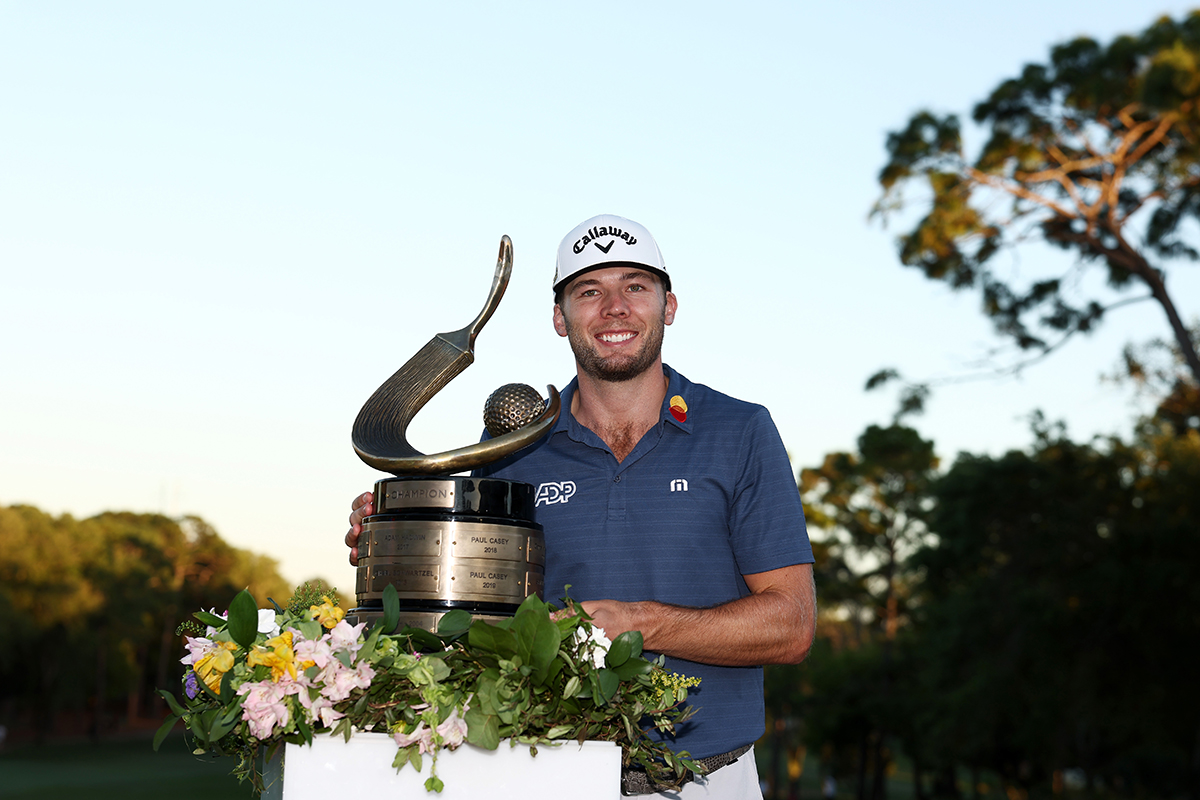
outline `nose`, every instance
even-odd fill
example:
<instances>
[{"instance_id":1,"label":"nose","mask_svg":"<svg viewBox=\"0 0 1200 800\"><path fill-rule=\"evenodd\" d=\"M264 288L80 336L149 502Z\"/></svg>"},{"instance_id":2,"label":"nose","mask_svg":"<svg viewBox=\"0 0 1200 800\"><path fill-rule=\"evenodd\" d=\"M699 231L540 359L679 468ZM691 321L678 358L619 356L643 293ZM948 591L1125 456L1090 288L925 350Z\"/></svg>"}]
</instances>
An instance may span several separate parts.
<instances>
[{"instance_id":1,"label":"nose","mask_svg":"<svg viewBox=\"0 0 1200 800\"><path fill-rule=\"evenodd\" d=\"M605 298L603 309L604 316L622 318L628 316L629 312L629 305L626 298L622 292L608 294Z\"/></svg>"}]
</instances>

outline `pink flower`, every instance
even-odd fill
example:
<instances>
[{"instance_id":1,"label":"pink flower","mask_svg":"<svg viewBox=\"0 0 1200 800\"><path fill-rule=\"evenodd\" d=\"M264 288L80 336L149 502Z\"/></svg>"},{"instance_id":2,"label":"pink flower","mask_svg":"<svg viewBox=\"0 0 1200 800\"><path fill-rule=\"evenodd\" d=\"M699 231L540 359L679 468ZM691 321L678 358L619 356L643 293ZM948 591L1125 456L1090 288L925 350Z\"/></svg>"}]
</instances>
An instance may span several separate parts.
<instances>
[{"instance_id":1,"label":"pink flower","mask_svg":"<svg viewBox=\"0 0 1200 800\"><path fill-rule=\"evenodd\" d=\"M297 696L302 705L308 712L307 716L309 721L315 723L319 720L321 725L331 728L335 721L345 716L345 714L334 709L332 702L324 696L318 695L317 699L312 699L307 691L300 691Z\"/></svg>"},{"instance_id":2,"label":"pink flower","mask_svg":"<svg viewBox=\"0 0 1200 800\"><path fill-rule=\"evenodd\" d=\"M349 652L351 656L356 656L362 645L358 640L360 635L366 624L365 622L352 626L342 619L327 635L331 651L344 650Z\"/></svg>"},{"instance_id":3,"label":"pink flower","mask_svg":"<svg viewBox=\"0 0 1200 800\"><path fill-rule=\"evenodd\" d=\"M216 649L215 643L209 639L200 637L185 637L185 646L188 652L180 661L182 664L191 665L202 658L209 653Z\"/></svg>"},{"instance_id":4,"label":"pink flower","mask_svg":"<svg viewBox=\"0 0 1200 800\"><path fill-rule=\"evenodd\" d=\"M292 682L289 686L269 681L247 682L238 687L237 694L245 696L242 719L249 724L251 734L262 741L269 738L276 726L286 727L290 719L288 707L284 700L286 694L293 694L299 691L299 684Z\"/></svg>"},{"instance_id":5,"label":"pink flower","mask_svg":"<svg viewBox=\"0 0 1200 800\"><path fill-rule=\"evenodd\" d=\"M410 746L415 743L419 743L419 753L424 754L430 751L431 747L432 731L426 727L424 722L420 722L415 730L411 733L394 732L393 737L398 747L404 748Z\"/></svg>"},{"instance_id":6,"label":"pink flower","mask_svg":"<svg viewBox=\"0 0 1200 800\"><path fill-rule=\"evenodd\" d=\"M445 745L453 750L463 743L467 730L467 725L464 719L459 717L456 707L447 718L437 728L437 732L442 738Z\"/></svg>"},{"instance_id":7,"label":"pink flower","mask_svg":"<svg viewBox=\"0 0 1200 800\"><path fill-rule=\"evenodd\" d=\"M294 645L296 660L303 668L314 664L320 668L324 669L333 657L329 643L323 637L318 640L299 639Z\"/></svg>"},{"instance_id":8,"label":"pink flower","mask_svg":"<svg viewBox=\"0 0 1200 800\"><path fill-rule=\"evenodd\" d=\"M375 673L371 666L365 662L361 662L353 669L344 667L337 659L331 659L326 667L317 678L317 682L323 684L322 694L335 703L348 698L354 689L369 687Z\"/></svg>"}]
</instances>

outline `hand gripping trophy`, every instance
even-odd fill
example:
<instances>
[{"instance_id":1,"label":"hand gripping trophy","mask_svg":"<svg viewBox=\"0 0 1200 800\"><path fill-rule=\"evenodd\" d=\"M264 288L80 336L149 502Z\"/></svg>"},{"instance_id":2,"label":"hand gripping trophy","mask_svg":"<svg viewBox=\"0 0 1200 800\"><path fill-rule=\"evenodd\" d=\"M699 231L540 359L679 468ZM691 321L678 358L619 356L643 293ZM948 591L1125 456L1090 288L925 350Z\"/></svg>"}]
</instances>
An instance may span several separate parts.
<instances>
[{"instance_id":1,"label":"hand gripping trophy","mask_svg":"<svg viewBox=\"0 0 1200 800\"><path fill-rule=\"evenodd\" d=\"M484 420L491 439L433 455L422 454L407 442L407 428L419 409L474 361L474 341L497 307L510 279L513 258L511 240L503 235L491 288L481 312L461 330L436 335L377 389L360 410L352 430L353 449L366 464L395 476L377 481L374 488L374 515L364 518L356 585L357 607L350 612L361 622L382 616L382 597L387 585L394 586L401 604L400 625L435 630L443 613L461 608L484 620L511 616L528 594L542 594L545 552L543 529L533 520L534 487L521 482L451 475L500 460L536 442L554 425L560 411L559 392L549 385L547 402L531 387L512 383L496 390L485 403Z\"/></svg>"}]
</instances>

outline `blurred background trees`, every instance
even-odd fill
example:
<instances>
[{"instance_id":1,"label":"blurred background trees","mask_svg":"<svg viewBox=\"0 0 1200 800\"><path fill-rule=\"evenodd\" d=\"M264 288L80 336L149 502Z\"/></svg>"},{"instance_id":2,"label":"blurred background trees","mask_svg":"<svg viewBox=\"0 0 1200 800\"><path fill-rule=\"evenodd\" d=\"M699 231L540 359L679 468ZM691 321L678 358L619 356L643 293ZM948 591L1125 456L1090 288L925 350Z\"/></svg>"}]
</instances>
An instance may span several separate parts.
<instances>
[{"instance_id":1,"label":"blurred background trees","mask_svg":"<svg viewBox=\"0 0 1200 800\"><path fill-rule=\"evenodd\" d=\"M818 640L804 665L767 668L768 707L776 713L760 752L769 753L767 800L800 796L795 754L807 752L820 775L837 777L839 794L864 800L978 797L997 790L1011 800L1054 796L1200 798L1200 692L1188 644L1200 635L1200 583L1191 575L1200 560L1200 325L1180 319L1168 286L1168 270L1187 268L1198 256L1195 239L1200 212L1200 11L1178 21L1163 19L1105 46L1084 37L1052 49L1048 63L1030 65L991 92L973 111L981 139L964 132L957 116L920 112L888 139L879 212L912 223L898 241L901 262L956 289L977 290L998 332L1025 353L996 372L1020 370L1128 301L1150 298L1165 312L1164 333L1126 347L1119 373L1153 398L1156 411L1123 435L1079 443L1035 413L1029 446L997 456L961 453L941 472L933 444L903 425L866 428L854 452L830 453L821 464L800 471L798 483L818 553ZM1075 256L1063 273L1032 275L1005 255L1038 240ZM922 409L931 384L912 381L902 390L897 420ZM868 389L900 376L891 368L875 374ZM1107 287L1082 275L1099 270Z\"/></svg>"},{"instance_id":2,"label":"blurred background trees","mask_svg":"<svg viewBox=\"0 0 1200 800\"><path fill-rule=\"evenodd\" d=\"M100 736L119 727L136 726L140 718L162 718L155 688L171 688L179 681L182 641L175 631L196 609L221 609L238 591L247 587L264 607L270 597L284 604L293 594L273 559L229 546L204 520L192 516L178 520L155 514L105 513L85 520L50 516L31 506L0 507L0 687L0 722L11 730L28 729L39 739L58 730Z\"/></svg>"}]
</instances>

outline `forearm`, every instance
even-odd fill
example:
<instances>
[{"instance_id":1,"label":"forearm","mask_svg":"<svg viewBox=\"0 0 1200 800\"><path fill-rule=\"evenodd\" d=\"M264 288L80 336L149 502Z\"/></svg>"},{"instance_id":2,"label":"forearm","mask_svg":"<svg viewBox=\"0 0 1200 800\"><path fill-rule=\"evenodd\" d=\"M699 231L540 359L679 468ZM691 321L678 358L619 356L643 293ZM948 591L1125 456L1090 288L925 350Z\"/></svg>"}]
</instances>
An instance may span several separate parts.
<instances>
[{"instance_id":1,"label":"forearm","mask_svg":"<svg viewBox=\"0 0 1200 800\"><path fill-rule=\"evenodd\" d=\"M624 603L608 600L585 602L584 607L611 638L626 630L640 630L647 650L701 663L736 666L788 663L799 663L807 655L815 629L816 608L810 565L801 565L765 575L788 578L785 584L776 587L769 581L746 597L710 608L687 608L650 601Z\"/></svg>"}]
</instances>

